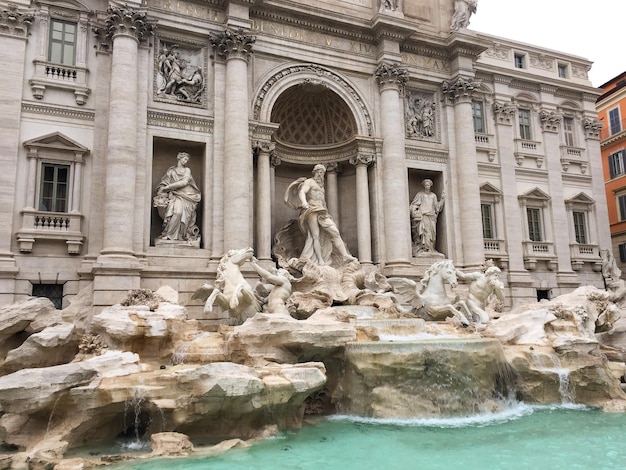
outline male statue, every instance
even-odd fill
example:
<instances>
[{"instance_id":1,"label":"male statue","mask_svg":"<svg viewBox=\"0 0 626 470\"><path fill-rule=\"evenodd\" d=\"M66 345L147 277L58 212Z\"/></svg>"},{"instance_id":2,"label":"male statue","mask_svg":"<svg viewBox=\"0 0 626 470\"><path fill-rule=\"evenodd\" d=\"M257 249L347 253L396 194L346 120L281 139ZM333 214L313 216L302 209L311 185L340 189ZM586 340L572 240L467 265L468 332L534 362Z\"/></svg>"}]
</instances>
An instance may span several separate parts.
<instances>
[{"instance_id":1,"label":"male statue","mask_svg":"<svg viewBox=\"0 0 626 470\"><path fill-rule=\"evenodd\" d=\"M437 219L439 212L443 209L445 194L443 191L439 200L431 190L433 183L431 179L424 179L422 183L424 189L417 193L410 204L410 211L413 246L413 255L424 252L437 252L435 248Z\"/></svg>"},{"instance_id":2,"label":"male statue","mask_svg":"<svg viewBox=\"0 0 626 470\"><path fill-rule=\"evenodd\" d=\"M313 176L309 178L300 178L289 185L285 195L285 203L290 207L301 210L298 221L300 229L306 238L304 247L299 258L309 259L319 265L330 265L333 252L338 253L345 261L354 259L348 251L337 227L328 211L325 200L324 178L326 170L323 164L316 164L313 169Z\"/></svg>"}]
</instances>

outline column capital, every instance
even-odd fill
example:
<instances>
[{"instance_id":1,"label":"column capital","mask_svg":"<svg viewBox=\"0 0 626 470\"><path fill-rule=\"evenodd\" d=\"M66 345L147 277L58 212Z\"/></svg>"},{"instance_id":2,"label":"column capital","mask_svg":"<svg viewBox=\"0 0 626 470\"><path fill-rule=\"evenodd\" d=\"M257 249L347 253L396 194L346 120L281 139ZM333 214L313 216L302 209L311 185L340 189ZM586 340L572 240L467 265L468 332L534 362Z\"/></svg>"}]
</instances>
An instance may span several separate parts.
<instances>
[{"instance_id":1,"label":"column capital","mask_svg":"<svg viewBox=\"0 0 626 470\"><path fill-rule=\"evenodd\" d=\"M447 96L450 101L454 103L467 102L471 100L473 92L479 86L479 82L467 78L462 76L458 76L454 79L449 81L444 81L442 84L442 90L445 96Z\"/></svg>"},{"instance_id":2,"label":"column capital","mask_svg":"<svg viewBox=\"0 0 626 470\"><path fill-rule=\"evenodd\" d=\"M13 4L9 4L6 8L0 8L0 29L2 32L11 36L22 38L26 38L28 34L28 29L34 18L34 14L28 11L20 11L17 5Z\"/></svg>"},{"instance_id":3,"label":"column capital","mask_svg":"<svg viewBox=\"0 0 626 470\"><path fill-rule=\"evenodd\" d=\"M376 159L375 155L371 154L358 154L349 159L350 164L356 166L356 167L361 166L368 166L374 163Z\"/></svg>"},{"instance_id":4,"label":"column capital","mask_svg":"<svg viewBox=\"0 0 626 470\"><path fill-rule=\"evenodd\" d=\"M252 48L256 40L256 36L248 34L242 28L235 31L226 30L222 33L211 36L211 41L216 50L218 55L226 59L239 58L248 61L250 56L253 52Z\"/></svg>"},{"instance_id":5,"label":"column capital","mask_svg":"<svg viewBox=\"0 0 626 470\"><path fill-rule=\"evenodd\" d=\"M270 165L275 168L276 167L280 165L281 165L282 161L280 157L274 152L272 151L270 155Z\"/></svg>"},{"instance_id":6,"label":"column capital","mask_svg":"<svg viewBox=\"0 0 626 470\"><path fill-rule=\"evenodd\" d=\"M540 120L543 133L544 132L550 132L557 133L559 129L559 126L563 118L563 114L550 110L542 109L539 113Z\"/></svg>"},{"instance_id":7,"label":"column capital","mask_svg":"<svg viewBox=\"0 0 626 470\"><path fill-rule=\"evenodd\" d=\"M252 148L254 155L257 156L261 153L266 153L270 154L274 152L275 148L275 143L270 141L258 140L253 144Z\"/></svg>"},{"instance_id":8,"label":"column capital","mask_svg":"<svg viewBox=\"0 0 626 470\"><path fill-rule=\"evenodd\" d=\"M512 125L512 118L515 113L517 108L511 102L503 103L496 101L493 105L493 109L497 124L501 124Z\"/></svg>"},{"instance_id":9,"label":"column capital","mask_svg":"<svg viewBox=\"0 0 626 470\"><path fill-rule=\"evenodd\" d=\"M135 38L140 43L152 35L156 27L156 21L149 21L147 17L147 12L142 10L137 10L127 6L121 7L110 5L107 10L107 16L105 22L105 37L110 40L118 35L123 35ZM94 32L98 35L98 31L94 28Z\"/></svg>"},{"instance_id":10,"label":"column capital","mask_svg":"<svg viewBox=\"0 0 626 470\"><path fill-rule=\"evenodd\" d=\"M583 120L583 126L586 138L589 139L595 139L593 140L599 139L601 129L603 128L604 122L596 118L586 117Z\"/></svg>"},{"instance_id":11,"label":"column capital","mask_svg":"<svg viewBox=\"0 0 626 470\"><path fill-rule=\"evenodd\" d=\"M326 172L329 173L335 173L340 174L343 170L342 165L337 162L332 162L325 165L326 167Z\"/></svg>"},{"instance_id":12,"label":"column capital","mask_svg":"<svg viewBox=\"0 0 626 470\"><path fill-rule=\"evenodd\" d=\"M400 90L403 88L408 79L409 74L407 69L396 64L385 63L381 63L376 70L374 76L381 90L388 88L394 88Z\"/></svg>"}]
</instances>

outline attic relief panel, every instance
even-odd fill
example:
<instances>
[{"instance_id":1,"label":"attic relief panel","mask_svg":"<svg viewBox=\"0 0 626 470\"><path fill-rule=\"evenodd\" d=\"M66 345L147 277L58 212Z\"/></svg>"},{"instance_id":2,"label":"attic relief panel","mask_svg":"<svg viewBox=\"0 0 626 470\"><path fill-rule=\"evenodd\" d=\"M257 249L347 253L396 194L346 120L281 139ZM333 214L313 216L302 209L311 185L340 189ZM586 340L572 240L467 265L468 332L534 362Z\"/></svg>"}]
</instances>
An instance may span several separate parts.
<instances>
[{"instance_id":1,"label":"attic relief panel","mask_svg":"<svg viewBox=\"0 0 626 470\"><path fill-rule=\"evenodd\" d=\"M160 101L166 101L184 104L204 105L206 101L206 72L205 68L206 58L206 49L200 46L196 46L160 39L158 53L155 60L155 100Z\"/></svg>"},{"instance_id":2,"label":"attic relief panel","mask_svg":"<svg viewBox=\"0 0 626 470\"><path fill-rule=\"evenodd\" d=\"M411 91L407 91L405 95L405 125L406 137L410 139L427 140L436 140L439 117L433 94Z\"/></svg>"}]
</instances>

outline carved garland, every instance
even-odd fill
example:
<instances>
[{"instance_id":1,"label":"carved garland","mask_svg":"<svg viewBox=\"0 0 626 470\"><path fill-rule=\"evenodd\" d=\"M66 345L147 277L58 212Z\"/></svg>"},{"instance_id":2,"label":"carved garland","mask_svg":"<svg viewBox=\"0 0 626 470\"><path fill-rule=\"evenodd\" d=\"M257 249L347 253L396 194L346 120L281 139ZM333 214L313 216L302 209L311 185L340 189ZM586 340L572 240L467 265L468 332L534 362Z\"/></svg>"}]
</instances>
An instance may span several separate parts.
<instances>
[{"instance_id":1,"label":"carved garland","mask_svg":"<svg viewBox=\"0 0 626 470\"><path fill-rule=\"evenodd\" d=\"M254 104L254 119L258 120L263 102L270 89L280 80L289 75L297 73L313 73L318 76L327 78L333 81L346 91L353 98L360 108L363 115L366 121L368 136L373 136L373 130L372 119L363 101L354 88L341 77L332 71L314 64L305 64L282 69L267 80L259 92Z\"/></svg>"}]
</instances>

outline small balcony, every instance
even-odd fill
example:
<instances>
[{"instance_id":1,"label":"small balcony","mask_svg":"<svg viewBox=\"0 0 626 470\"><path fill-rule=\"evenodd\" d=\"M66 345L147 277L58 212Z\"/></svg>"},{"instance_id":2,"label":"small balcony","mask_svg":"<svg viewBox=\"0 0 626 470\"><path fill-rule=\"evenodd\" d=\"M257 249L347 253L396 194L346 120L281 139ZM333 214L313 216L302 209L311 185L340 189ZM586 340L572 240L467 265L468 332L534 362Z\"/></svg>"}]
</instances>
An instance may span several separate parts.
<instances>
[{"instance_id":1,"label":"small balcony","mask_svg":"<svg viewBox=\"0 0 626 470\"><path fill-rule=\"evenodd\" d=\"M542 168L545 157L543 153L541 142L521 139L515 139L515 154L516 163L522 167L527 159L534 160L537 168Z\"/></svg>"},{"instance_id":2,"label":"small balcony","mask_svg":"<svg viewBox=\"0 0 626 470\"><path fill-rule=\"evenodd\" d=\"M48 87L68 90L74 93L77 105L84 105L90 93L90 89L87 86L88 69L84 67L70 66L60 64L56 64L45 61L34 60L35 72L34 76L29 82L33 97L40 100L44 98L45 92Z\"/></svg>"},{"instance_id":3,"label":"small balcony","mask_svg":"<svg viewBox=\"0 0 626 470\"><path fill-rule=\"evenodd\" d=\"M537 262L542 261L547 262L548 270L554 270L557 266L557 260L554 249L554 245L552 242L536 241L527 241L529 240L523 242L523 252L525 268L531 270L536 269Z\"/></svg>"},{"instance_id":4,"label":"small balcony","mask_svg":"<svg viewBox=\"0 0 626 470\"><path fill-rule=\"evenodd\" d=\"M490 259L497 260L500 267L507 269L508 265L508 255L506 251L505 241L498 239L483 239L485 259Z\"/></svg>"},{"instance_id":5,"label":"small balcony","mask_svg":"<svg viewBox=\"0 0 626 470\"><path fill-rule=\"evenodd\" d=\"M581 148L569 146L560 146L561 160L562 168L564 172L567 172L569 168L572 164L580 166L580 172L584 175L587 171L588 167L588 163L584 148Z\"/></svg>"},{"instance_id":6,"label":"small balcony","mask_svg":"<svg viewBox=\"0 0 626 470\"><path fill-rule=\"evenodd\" d=\"M572 265L572 269L576 271L580 270L585 263L591 263L594 271L599 271L602 264L598 245L587 244L571 243L570 246L570 254Z\"/></svg>"},{"instance_id":7,"label":"small balcony","mask_svg":"<svg viewBox=\"0 0 626 470\"><path fill-rule=\"evenodd\" d=\"M38 211L26 210L22 211L22 227L16 234L18 240L20 253L31 253L34 243L38 240L52 240L65 241L67 246L68 254L80 254L84 238L81 232L81 214Z\"/></svg>"}]
</instances>

